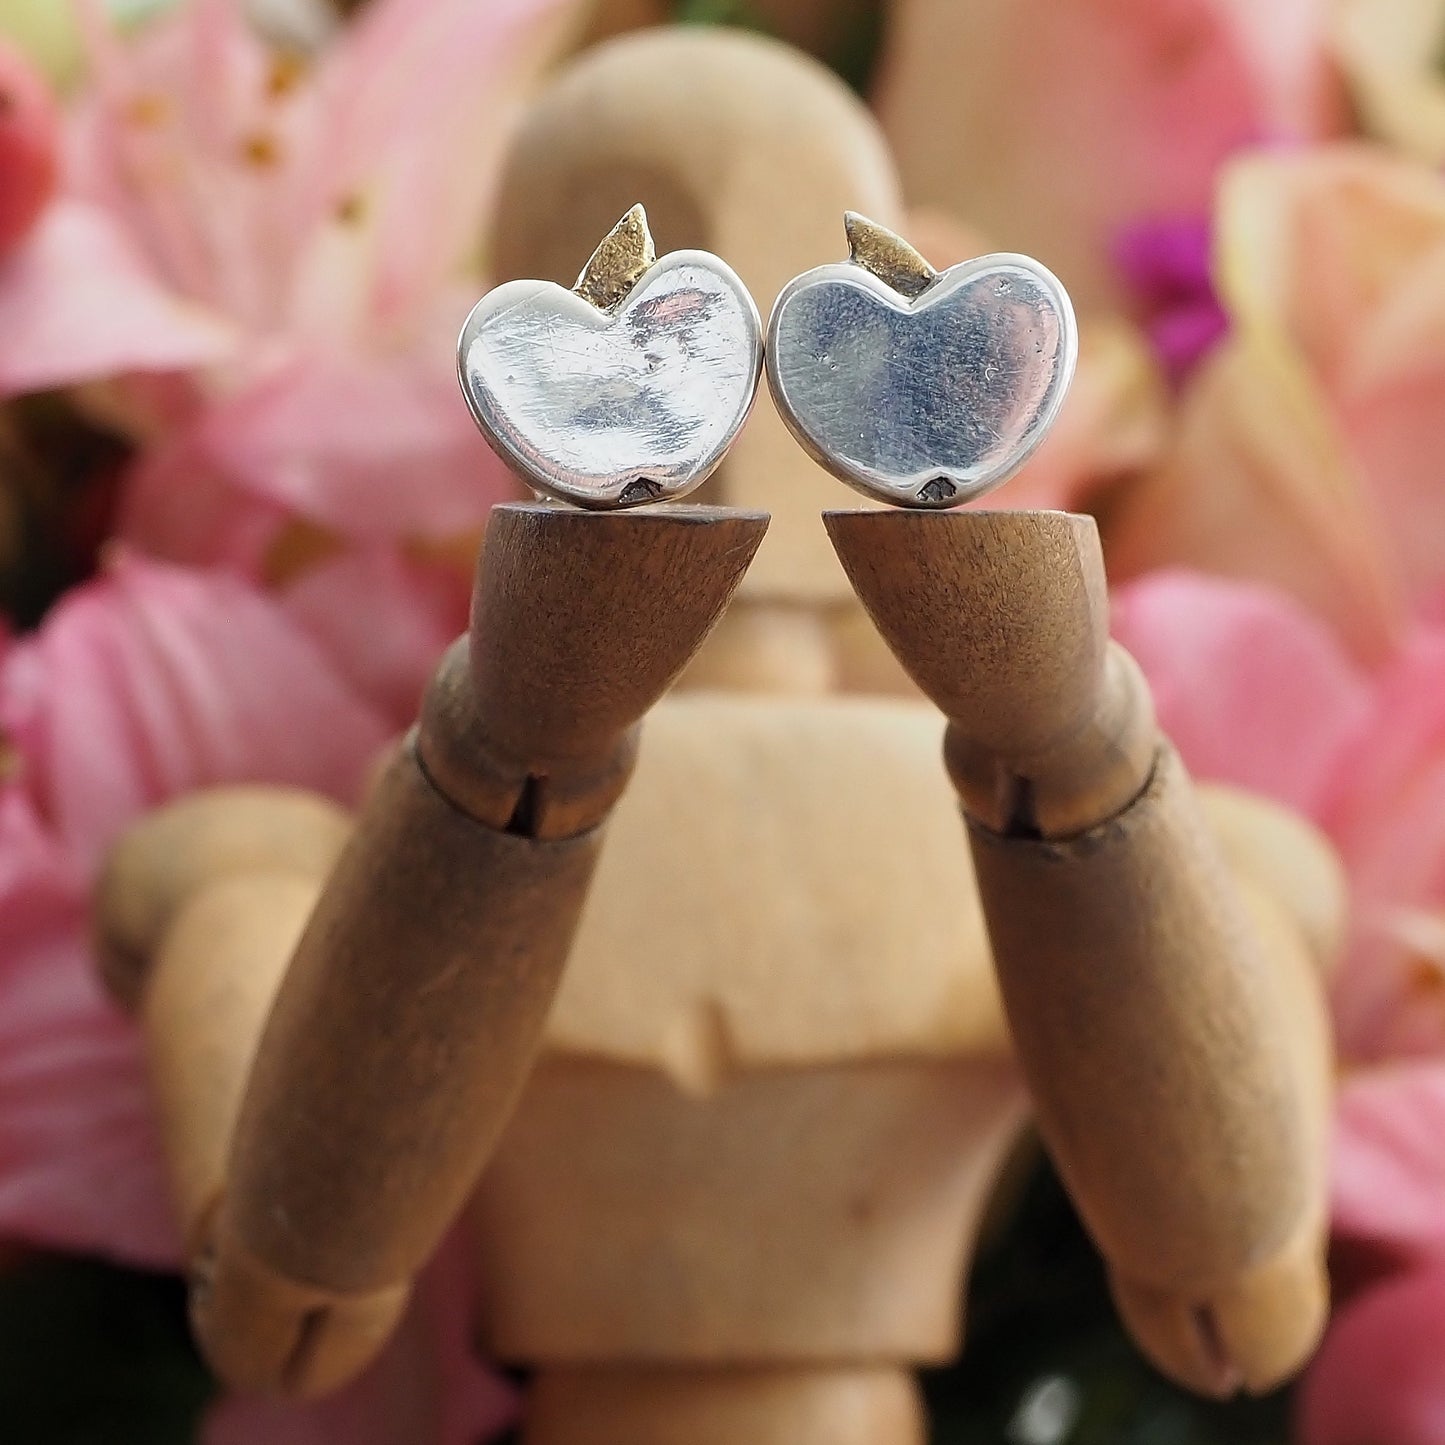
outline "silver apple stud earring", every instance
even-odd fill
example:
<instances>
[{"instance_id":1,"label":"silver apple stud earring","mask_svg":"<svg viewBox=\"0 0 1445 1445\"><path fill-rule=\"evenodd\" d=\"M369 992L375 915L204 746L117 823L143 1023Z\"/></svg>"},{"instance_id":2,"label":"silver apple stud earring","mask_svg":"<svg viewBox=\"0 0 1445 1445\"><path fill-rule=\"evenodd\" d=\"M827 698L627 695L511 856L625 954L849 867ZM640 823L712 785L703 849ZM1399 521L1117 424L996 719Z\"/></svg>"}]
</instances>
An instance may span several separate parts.
<instances>
[{"instance_id":1,"label":"silver apple stud earring","mask_svg":"<svg viewBox=\"0 0 1445 1445\"><path fill-rule=\"evenodd\" d=\"M492 447L531 488L552 498L593 509L628 507L684 497L716 467L750 412L762 365L761 325L756 306L738 276L716 256L699 250L680 250L657 259L643 208L634 205L598 248L572 290L547 281L519 280L498 286L479 301L464 323L458 346L458 377L473 415Z\"/></svg>"},{"instance_id":2,"label":"silver apple stud earring","mask_svg":"<svg viewBox=\"0 0 1445 1445\"><path fill-rule=\"evenodd\" d=\"M846 214L850 260L818 267L792 279L777 298L768 327L767 364L770 387L778 409L799 442L835 476L875 499L906 507L949 507L977 498L1007 480L1037 448L1060 409L1075 367L1078 335L1071 301L1057 277L1030 257L1012 254L989 254L938 272L899 236L855 213Z\"/></svg>"}]
</instances>

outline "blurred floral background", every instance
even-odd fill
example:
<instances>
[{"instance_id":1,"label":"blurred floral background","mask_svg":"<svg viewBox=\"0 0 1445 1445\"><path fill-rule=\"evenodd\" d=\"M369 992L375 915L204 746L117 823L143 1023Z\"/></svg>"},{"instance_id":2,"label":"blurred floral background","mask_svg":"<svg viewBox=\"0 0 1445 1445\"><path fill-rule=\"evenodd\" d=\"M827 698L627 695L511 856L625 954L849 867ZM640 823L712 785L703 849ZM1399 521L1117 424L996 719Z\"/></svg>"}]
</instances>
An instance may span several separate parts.
<instances>
[{"instance_id":1,"label":"blurred floral background","mask_svg":"<svg viewBox=\"0 0 1445 1445\"><path fill-rule=\"evenodd\" d=\"M1165 723L1198 775L1246 784L1301 809L1331 836L1348 870L1354 924L1332 997L1342 1064L1333 1178L1335 1319L1301 1385L1269 1400L1222 1407L1189 1400L1149 1372L1115 1324L1100 1271L1056 1184L1039 1166L975 1271L965 1362L928 1379L939 1442L1398 1445L1445 1441L1445 0L436 0L76 0L0 0L0 926L0 1436L23 1444L472 1445L510 1428L515 1394L468 1353L461 1257L434 1267L404 1333L358 1387L302 1411L217 1399L190 1347L136 1037L95 984L87 946L87 892L102 851L139 812L190 787L238 778L297 782L350 799L375 748L408 721L437 653L463 625L471 559L488 507L513 488L455 396L452 351L459 318L485 286L492 190L513 117L553 66L602 35L645 23L742 24L810 49L868 97L896 150L912 207L968 228L983 247L1035 252L1070 284L1084 327L1080 375L1059 430L1001 501L1088 509L1100 519L1116 593L1116 632L1146 667Z\"/></svg>"}]
</instances>

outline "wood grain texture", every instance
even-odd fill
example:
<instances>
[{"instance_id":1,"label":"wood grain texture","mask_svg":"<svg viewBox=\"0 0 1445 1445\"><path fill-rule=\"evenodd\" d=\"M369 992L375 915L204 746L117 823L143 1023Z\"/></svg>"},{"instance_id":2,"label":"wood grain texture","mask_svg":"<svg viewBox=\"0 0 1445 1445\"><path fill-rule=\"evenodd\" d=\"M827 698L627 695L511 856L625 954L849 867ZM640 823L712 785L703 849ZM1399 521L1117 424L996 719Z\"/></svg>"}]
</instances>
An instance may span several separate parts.
<instances>
[{"instance_id":1,"label":"wood grain texture","mask_svg":"<svg viewBox=\"0 0 1445 1445\"><path fill-rule=\"evenodd\" d=\"M731 597L766 526L766 516L684 506L620 513L582 513L543 503L498 507L479 564L469 644L451 650L425 700L420 725L375 786L299 942L264 1029L233 1135L227 1181L192 1310L204 1349L231 1381L297 1392L331 1384L357 1365L454 1216L504 1128L534 1058L600 847L600 825L627 779L638 721L681 670Z\"/></svg>"},{"instance_id":2,"label":"wood grain texture","mask_svg":"<svg viewBox=\"0 0 1445 1445\"><path fill-rule=\"evenodd\" d=\"M1057 512L853 511L825 513L824 521L842 564L873 622L912 680L950 720L945 760L969 813L1001 832L1019 826L1050 836L1067 836L1121 810L1138 794L1152 765L1155 731L1149 695L1131 659L1108 642L1106 585L1096 526L1089 517Z\"/></svg>"},{"instance_id":3,"label":"wood grain texture","mask_svg":"<svg viewBox=\"0 0 1445 1445\"><path fill-rule=\"evenodd\" d=\"M536 277L571 286L597 240L633 202L644 203L659 252L700 247L722 256L750 289L764 318L785 283L804 269L846 257L843 211L855 208L891 227L902 224L901 197L893 166L871 114L835 75L789 46L735 30L697 25L632 33L587 52L561 72L524 117L503 173L491 247L496 280ZM773 511L774 525L743 587L743 595L806 601L847 600L848 591L816 522L819 510L839 498L839 485L795 444L763 387L744 431L698 495L705 500Z\"/></svg>"},{"instance_id":4,"label":"wood grain texture","mask_svg":"<svg viewBox=\"0 0 1445 1445\"><path fill-rule=\"evenodd\" d=\"M986 1203L1023 1122L1023 1098L1013 1066L1002 1060L886 1061L743 1072L707 1089L681 1087L657 1069L554 1056L543 1061L526 1091L520 1112L480 1182L472 1210L482 1283L479 1327L490 1354L512 1362L686 1364L887 1362L942 1363L958 1350L963 1276Z\"/></svg>"},{"instance_id":5,"label":"wood grain texture","mask_svg":"<svg viewBox=\"0 0 1445 1445\"><path fill-rule=\"evenodd\" d=\"M1157 735L1145 682L1125 653L1109 644L1103 571L1092 522L1056 513L830 513L828 530L868 611L908 672L949 718L945 756L967 818L976 874L1009 1022L1046 1142L1111 1270L1126 1318L1157 1364L1197 1390L1267 1387L1300 1365L1315 1341L1325 1307L1322 1281L1327 1048L1320 991L1309 954L1321 931L1307 929L1290 899L1269 895L1261 913L1228 869L1173 749Z\"/></svg>"},{"instance_id":6,"label":"wood grain texture","mask_svg":"<svg viewBox=\"0 0 1445 1445\"><path fill-rule=\"evenodd\" d=\"M636 747L630 730L682 671L731 600L768 527L768 514L678 503L624 512L586 512L550 503L509 503L494 507L478 565L466 654L458 647L439 669L423 710L419 749L428 774L454 803L496 828L522 827L540 838L584 831L603 817L625 785ZM514 823L519 807L528 817Z\"/></svg>"},{"instance_id":7,"label":"wood grain texture","mask_svg":"<svg viewBox=\"0 0 1445 1445\"><path fill-rule=\"evenodd\" d=\"M614 1368L548 1369L540 1373L532 1388L523 1438L526 1445L746 1445L923 1445L927 1438L921 1396L910 1374L887 1366L842 1365L831 1368L754 1367L725 1370Z\"/></svg>"},{"instance_id":8,"label":"wood grain texture","mask_svg":"<svg viewBox=\"0 0 1445 1445\"><path fill-rule=\"evenodd\" d=\"M1108 641L1106 584L1093 519L1060 512L933 512L892 509L828 511L824 524L848 576L874 623L919 687L950 720L965 720L977 744L1005 756L1032 754L1048 748L1085 725Z\"/></svg>"},{"instance_id":9,"label":"wood grain texture","mask_svg":"<svg viewBox=\"0 0 1445 1445\"><path fill-rule=\"evenodd\" d=\"M1124 814L1072 840L1006 839L974 823L969 834L1005 1003L1044 1133L1095 1238L1111 1261L1141 1282L1201 1293L1281 1245L1319 1185L1312 1131L1302 1126L1303 1088L1280 1032L1286 1025L1275 960L1265 955L1257 927L1207 832L1176 754L1165 749L1146 792Z\"/></svg>"},{"instance_id":10,"label":"wood grain texture","mask_svg":"<svg viewBox=\"0 0 1445 1445\"><path fill-rule=\"evenodd\" d=\"M235 1135L226 1210L238 1236L282 1274L342 1291L364 1291L401 1282L423 1261L457 1211L509 1113L551 1002L601 841L597 832L546 842L489 829L453 808L426 780L410 754L401 756L371 802L306 926L267 1026Z\"/></svg>"}]
</instances>

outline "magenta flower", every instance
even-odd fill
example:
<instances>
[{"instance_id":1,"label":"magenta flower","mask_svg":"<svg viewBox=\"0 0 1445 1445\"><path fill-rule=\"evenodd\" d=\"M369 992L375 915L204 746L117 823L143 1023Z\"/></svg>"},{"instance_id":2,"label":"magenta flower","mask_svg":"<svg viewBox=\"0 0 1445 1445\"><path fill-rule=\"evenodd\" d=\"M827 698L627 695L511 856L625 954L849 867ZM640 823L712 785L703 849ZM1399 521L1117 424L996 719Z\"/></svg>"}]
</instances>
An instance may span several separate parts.
<instances>
[{"instance_id":1,"label":"magenta flower","mask_svg":"<svg viewBox=\"0 0 1445 1445\"><path fill-rule=\"evenodd\" d=\"M1126 283L1160 363L1173 384L1178 387L1228 330L1228 318L1214 290L1211 272L1211 231L1208 219L1201 215L1138 221L1121 229L1114 241L1114 263Z\"/></svg>"},{"instance_id":2,"label":"magenta flower","mask_svg":"<svg viewBox=\"0 0 1445 1445\"><path fill-rule=\"evenodd\" d=\"M878 91L879 110L913 203L942 207L982 229L1004 249L1034 253L1063 276L1083 314L1119 305L1123 291L1109 254L1120 228L1147 216L1200 215L1208 209L1220 163L1243 146L1261 142L1314 140L1343 130L1344 109L1329 54L1329 0L1069 0L1020 0L989 4L944 0L899 0L892 8Z\"/></svg>"}]
</instances>

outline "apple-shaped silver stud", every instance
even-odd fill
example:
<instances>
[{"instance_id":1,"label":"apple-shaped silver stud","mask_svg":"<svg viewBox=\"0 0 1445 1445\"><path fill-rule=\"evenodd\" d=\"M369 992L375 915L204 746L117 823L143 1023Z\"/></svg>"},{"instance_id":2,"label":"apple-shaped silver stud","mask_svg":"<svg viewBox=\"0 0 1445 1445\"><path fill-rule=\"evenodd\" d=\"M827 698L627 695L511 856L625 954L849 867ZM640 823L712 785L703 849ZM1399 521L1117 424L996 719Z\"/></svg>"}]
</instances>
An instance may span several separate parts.
<instances>
[{"instance_id":1,"label":"apple-shaped silver stud","mask_svg":"<svg viewBox=\"0 0 1445 1445\"><path fill-rule=\"evenodd\" d=\"M657 260L642 206L634 206L598 248L572 291L545 280L507 282L483 296L467 318L458 343L458 377L473 416L493 448L531 488L549 497L589 508L620 508L682 497L703 481L719 462L752 408L762 364L761 324L755 304L737 275L715 255L697 250L676 251Z\"/></svg>"},{"instance_id":2,"label":"apple-shaped silver stud","mask_svg":"<svg viewBox=\"0 0 1445 1445\"><path fill-rule=\"evenodd\" d=\"M908 507L950 507L976 498L1007 480L1040 444L1062 405L1077 359L1077 329L1070 298L1058 279L1037 261L1022 255L991 254L937 272L899 236L851 212L845 217L851 260L812 269L789 282L777 299L768 326L767 364L770 387L781 415L804 447L834 475L875 499Z\"/></svg>"}]
</instances>

